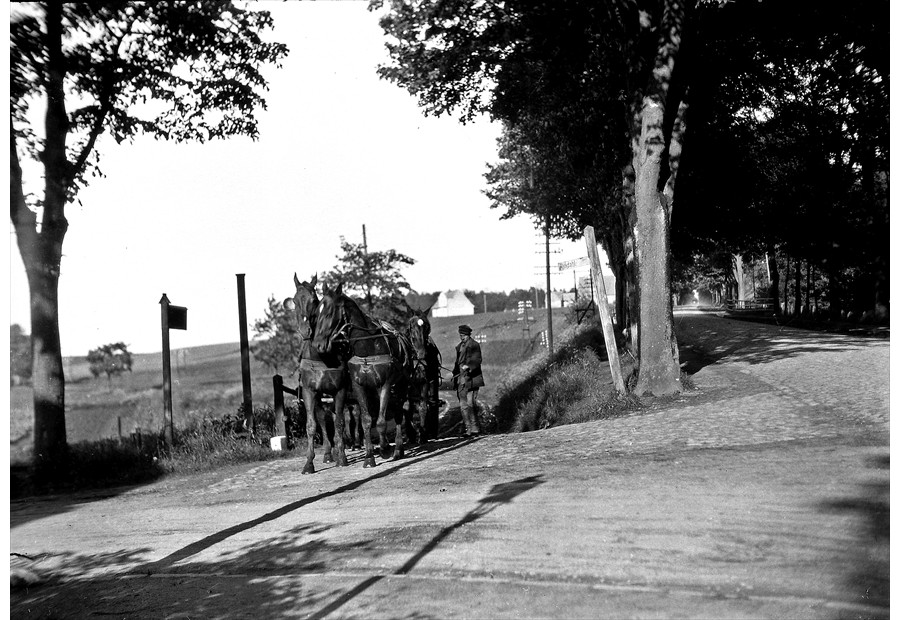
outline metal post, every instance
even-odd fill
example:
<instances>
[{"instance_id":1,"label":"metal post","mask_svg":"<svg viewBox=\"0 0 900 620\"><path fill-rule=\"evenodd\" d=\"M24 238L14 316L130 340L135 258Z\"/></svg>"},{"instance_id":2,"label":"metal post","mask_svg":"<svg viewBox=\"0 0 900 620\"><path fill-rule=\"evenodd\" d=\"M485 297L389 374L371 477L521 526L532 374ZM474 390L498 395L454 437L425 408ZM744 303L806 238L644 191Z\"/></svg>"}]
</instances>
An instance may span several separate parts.
<instances>
[{"instance_id":1,"label":"metal post","mask_svg":"<svg viewBox=\"0 0 900 620\"><path fill-rule=\"evenodd\" d=\"M244 414L245 418L244 425L245 429L251 433L255 431L253 417L250 370L249 347L246 307L244 274L236 274L237 280L238 303L240 328L240 337Z\"/></svg>"},{"instance_id":2,"label":"metal post","mask_svg":"<svg viewBox=\"0 0 900 620\"><path fill-rule=\"evenodd\" d=\"M173 411L171 387L171 372L168 315L169 315L169 300L164 292L160 301L161 311L162 351L163 379L164 419L165 431L165 435L167 443L170 448L174 446Z\"/></svg>"},{"instance_id":3,"label":"metal post","mask_svg":"<svg viewBox=\"0 0 900 620\"><path fill-rule=\"evenodd\" d=\"M550 216L547 214L545 226L545 245L546 267L546 300L548 333L548 352L552 357L553 349L553 336L552 313L551 287L550 264Z\"/></svg>"}]
</instances>

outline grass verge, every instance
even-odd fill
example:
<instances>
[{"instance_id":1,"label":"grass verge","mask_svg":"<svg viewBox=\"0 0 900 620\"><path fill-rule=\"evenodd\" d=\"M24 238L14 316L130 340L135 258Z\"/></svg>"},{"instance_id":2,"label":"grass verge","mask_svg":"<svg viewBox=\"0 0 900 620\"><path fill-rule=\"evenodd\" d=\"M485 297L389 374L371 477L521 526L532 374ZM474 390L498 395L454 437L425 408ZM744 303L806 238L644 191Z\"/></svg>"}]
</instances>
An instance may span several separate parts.
<instances>
[{"instance_id":1,"label":"grass verge","mask_svg":"<svg viewBox=\"0 0 900 620\"><path fill-rule=\"evenodd\" d=\"M608 365L601 325L589 323L567 327L559 336L560 345L552 356L537 356L520 365L506 376L498 390L497 404L490 410L492 430L502 432L520 432L562 425L623 416L640 408L640 399L630 394L620 395L614 390ZM633 371L629 359L621 359L623 374L628 377Z\"/></svg>"}]
</instances>

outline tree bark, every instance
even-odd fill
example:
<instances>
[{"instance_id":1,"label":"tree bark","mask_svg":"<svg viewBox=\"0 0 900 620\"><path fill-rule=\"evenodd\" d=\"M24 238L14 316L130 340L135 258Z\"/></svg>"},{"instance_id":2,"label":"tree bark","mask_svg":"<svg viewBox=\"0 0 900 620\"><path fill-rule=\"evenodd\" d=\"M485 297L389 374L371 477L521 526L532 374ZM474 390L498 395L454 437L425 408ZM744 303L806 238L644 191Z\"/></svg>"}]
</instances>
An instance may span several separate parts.
<instances>
[{"instance_id":1,"label":"tree bark","mask_svg":"<svg viewBox=\"0 0 900 620\"><path fill-rule=\"evenodd\" d=\"M772 300L775 314L779 317L782 313L779 292L780 272L779 274L777 259L775 255L774 249L770 247L767 251L767 258L770 276L769 289L769 296Z\"/></svg>"},{"instance_id":2,"label":"tree bark","mask_svg":"<svg viewBox=\"0 0 900 620\"><path fill-rule=\"evenodd\" d=\"M660 162L664 144L662 127L663 111L662 106L649 101L644 107L641 138L642 154L640 165L636 167L635 200L637 219L635 230L635 246L639 275L639 350L640 367L635 394L640 395L648 393L658 396L681 392L680 369L677 357L677 349L673 351L673 329L670 287L670 272L669 221L665 196L657 190L660 171Z\"/></svg>"},{"instance_id":3,"label":"tree bark","mask_svg":"<svg viewBox=\"0 0 900 620\"><path fill-rule=\"evenodd\" d=\"M22 175L12 123L10 127L11 153L11 219L15 229L18 247L24 263L29 284L33 359L32 373L34 410L33 453L35 464L44 468L48 466L57 467L64 463L67 450L65 415L65 385L60 342L58 314L58 284L63 241L68 225L64 213L68 188L71 181L70 166L66 156L68 121L64 96L65 59L62 48L62 3L46 3L47 72L44 76L47 94L46 135L42 157L45 175L45 185L41 225L38 233L36 215L28 208L24 196Z\"/></svg>"},{"instance_id":4,"label":"tree bark","mask_svg":"<svg viewBox=\"0 0 900 620\"><path fill-rule=\"evenodd\" d=\"M679 52L684 23L684 5L678 0L665 0L659 29L660 39L649 83L635 122L632 144L632 166L634 170L634 249L638 288L638 332L639 372L635 393L640 396L649 393L655 396L670 395L681 391L679 358L672 313L670 223L675 181L682 144L684 105L680 106L672 128L667 164L669 175L664 185L660 184L665 146L665 107L671 96L670 90L675 63Z\"/></svg>"},{"instance_id":5,"label":"tree bark","mask_svg":"<svg viewBox=\"0 0 900 620\"><path fill-rule=\"evenodd\" d=\"M802 266L801 259L797 257L795 264L795 279L794 302L794 316L799 317L802 303L802 293L801 286Z\"/></svg>"}]
</instances>

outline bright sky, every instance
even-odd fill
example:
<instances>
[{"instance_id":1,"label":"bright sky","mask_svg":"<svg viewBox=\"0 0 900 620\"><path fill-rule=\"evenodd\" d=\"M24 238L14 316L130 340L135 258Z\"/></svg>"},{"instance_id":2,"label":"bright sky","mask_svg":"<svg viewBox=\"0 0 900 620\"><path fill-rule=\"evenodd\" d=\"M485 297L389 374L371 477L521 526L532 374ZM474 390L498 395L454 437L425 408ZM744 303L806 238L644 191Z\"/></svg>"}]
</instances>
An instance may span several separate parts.
<instances>
[{"instance_id":1,"label":"bright sky","mask_svg":"<svg viewBox=\"0 0 900 620\"><path fill-rule=\"evenodd\" d=\"M188 307L188 330L171 332L171 348L239 341L236 274L245 273L249 325L264 314L270 295L280 300L293 294L293 272L305 279L335 266L341 237L360 244L365 223L370 250L396 249L418 261L404 272L415 291L430 292L455 288L500 291L544 285L542 242L527 217L503 222L482 193L487 162L495 162L498 127L485 119L465 126L453 118L424 118L409 93L375 76L376 65L387 60L382 33L366 2L269 3L277 27L273 38L287 44L291 53L280 70L269 70L268 110L260 113L260 138L180 145L143 139L129 145L101 144L103 179L96 179L80 195L81 204L66 207L70 226L64 244L60 283L60 325L63 355L85 355L91 347L122 340L136 353L161 350L159 299L165 292L172 304ZM10 321L30 330L28 287L13 233L10 237ZM559 242L550 264L586 255L583 243ZM553 289L573 286L572 271L555 275Z\"/></svg>"}]
</instances>

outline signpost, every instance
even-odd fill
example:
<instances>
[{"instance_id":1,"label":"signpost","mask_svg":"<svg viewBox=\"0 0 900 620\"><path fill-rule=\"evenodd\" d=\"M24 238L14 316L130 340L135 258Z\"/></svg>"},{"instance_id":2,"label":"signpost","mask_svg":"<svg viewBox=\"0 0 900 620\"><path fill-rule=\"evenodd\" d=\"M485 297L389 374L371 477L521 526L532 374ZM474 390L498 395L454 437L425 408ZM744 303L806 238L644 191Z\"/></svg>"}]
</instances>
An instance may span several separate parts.
<instances>
[{"instance_id":1,"label":"signpost","mask_svg":"<svg viewBox=\"0 0 900 620\"><path fill-rule=\"evenodd\" d=\"M170 448L174 446L174 435L171 381L171 368L169 334L169 329L187 330L187 307L171 305L164 292L160 302L161 309L162 351L163 379L164 417L166 443Z\"/></svg>"},{"instance_id":2,"label":"signpost","mask_svg":"<svg viewBox=\"0 0 900 620\"><path fill-rule=\"evenodd\" d=\"M602 326L607 353L614 385L621 395L626 392L621 370L616 341L609 308L601 267L594 230L592 226L586 226L584 230L584 236L591 265L593 280L595 302L600 312Z\"/></svg>"},{"instance_id":3,"label":"signpost","mask_svg":"<svg viewBox=\"0 0 900 620\"><path fill-rule=\"evenodd\" d=\"M580 258L564 261L558 263L558 271L565 271L573 268L587 266L591 263L589 257L580 257Z\"/></svg>"}]
</instances>

